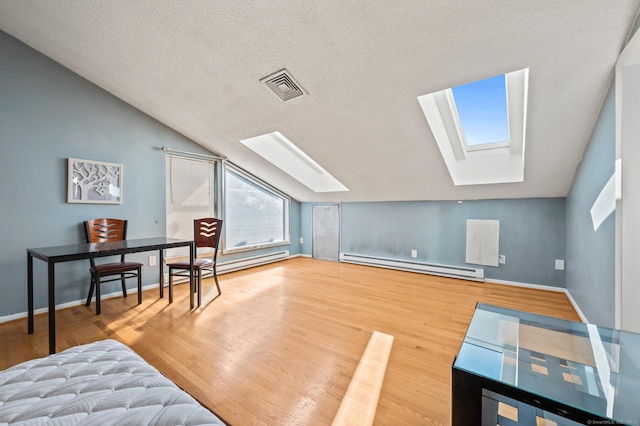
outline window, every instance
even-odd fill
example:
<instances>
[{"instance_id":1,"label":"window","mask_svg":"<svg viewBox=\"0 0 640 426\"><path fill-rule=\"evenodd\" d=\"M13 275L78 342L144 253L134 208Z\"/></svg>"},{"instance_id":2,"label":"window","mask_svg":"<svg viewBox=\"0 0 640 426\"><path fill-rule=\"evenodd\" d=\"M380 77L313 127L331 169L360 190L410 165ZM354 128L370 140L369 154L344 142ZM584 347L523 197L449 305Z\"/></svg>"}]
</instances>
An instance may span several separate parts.
<instances>
[{"instance_id":1,"label":"window","mask_svg":"<svg viewBox=\"0 0 640 426\"><path fill-rule=\"evenodd\" d=\"M509 142L509 137L505 74L452 88L453 96L461 125L466 150L483 149L496 147L496 143L506 147Z\"/></svg>"},{"instance_id":2,"label":"window","mask_svg":"<svg viewBox=\"0 0 640 426\"><path fill-rule=\"evenodd\" d=\"M288 139L278 131L246 139L240 140L240 142L315 192L330 192L349 191L346 187Z\"/></svg>"},{"instance_id":3,"label":"window","mask_svg":"<svg viewBox=\"0 0 640 426\"><path fill-rule=\"evenodd\" d=\"M290 244L289 227L289 208L290 198L238 168L226 163L224 177L224 207L225 211L224 220L225 252L245 250L271 246Z\"/></svg>"},{"instance_id":4,"label":"window","mask_svg":"<svg viewBox=\"0 0 640 426\"><path fill-rule=\"evenodd\" d=\"M193 220L197 218L216 216L215 199L215 173L216 161L211 161L167 155L166 160L166 234L168 238L194 239ZM188 249L182 248L167 250L167 257L188 256Z\"/></svg>"},{"instance_id":5,"label":"window","mask_svg":"<svg viewBox=\"0 0 640 426\"><path fill-rule=\"evenodd\" d=\"M454 185L470 185L524 182L525 144L529 70L526 68L480 81L419 96L418 100L448 169Z\"/></svg>"}]
</instances>

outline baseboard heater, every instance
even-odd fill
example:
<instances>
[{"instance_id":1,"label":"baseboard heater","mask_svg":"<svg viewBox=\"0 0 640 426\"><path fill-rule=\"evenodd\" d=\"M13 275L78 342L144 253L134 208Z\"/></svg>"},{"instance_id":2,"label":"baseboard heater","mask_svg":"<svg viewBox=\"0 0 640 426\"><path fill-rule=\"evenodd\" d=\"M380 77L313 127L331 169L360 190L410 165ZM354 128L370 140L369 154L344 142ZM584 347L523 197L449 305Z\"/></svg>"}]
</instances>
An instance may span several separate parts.
<instances>
[{"instance_id":1,"label":"baseboard heater","mask_svg":"<svg viewBox=\"0 0 640 426\"><path fill-rule=\"evenodd\" d=\"M218 263L217 268L218 274L235 271L261 265L288 259L289 257L289 253L288 249L283 251L275 252L266 254L242 258Z\"/></svg>"},{"instance_id":2,"label":"baseboard heater","mask_svg":"<svg viewBox=\"0 0 640 426\"><path fill-rule=\"evenodd\" d=\"M254 256L236 259L224 262L219 261L216 268L218 275L252 267L288 259L289 257L289 251L286 250L277 252ZM186 282L188 278L175 278L173 283L179 283ZM202 276L202 278L212 277L212 273L205 272ZM165 272L165 283L168 283L168 276Z\"/></svg>"},{"instance_id":3,"label":"baseboard heater","mask_svg":"<svg viewBox=\"0 0 640 426\"><path fill-rule=\"evenodd\" d=\"M484 269L428 263L408 260L385 258L381 257L348 253L340 253L340 261L350 263L406 271L448 277L484 282Z\"/></svg>"}]
</instances>

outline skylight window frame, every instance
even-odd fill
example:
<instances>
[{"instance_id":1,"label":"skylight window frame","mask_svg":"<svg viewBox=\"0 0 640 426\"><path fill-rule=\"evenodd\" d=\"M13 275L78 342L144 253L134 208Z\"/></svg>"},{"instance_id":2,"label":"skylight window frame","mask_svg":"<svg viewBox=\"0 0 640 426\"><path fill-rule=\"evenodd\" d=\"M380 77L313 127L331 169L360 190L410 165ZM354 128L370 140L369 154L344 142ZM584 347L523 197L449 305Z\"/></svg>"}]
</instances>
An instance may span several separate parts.
<instances>
[{"instance_id":1,"label":"skylight window frame","mask_svg":"<svg viewBox=\"0 0 640 426\"><path fill-rule=\"evenodd\" d=\"M510 140L502 141L498 141L491 143L483 143L475 145L469 145L464 130L455 99L455 95L453 92L453 88L447 88L445 92L450 111L451 111L456 128L456 131L463 150L468 154L473 155L474 152L500 149L502 153L507 152L502 148L509 148L511 144ZM505 100L507 108L507 128L509 131L509 113L508 90L508 86L507 84ZM507 80L505 75L505 85ZM497 151L493 151L493 153L498 153Z\"/></svg>"},{"instance_id":2,"label":"skylight window frame","mask_svg":"<svg viewBox=\"0 0 640 426\"><path fill-rule=\"evenodd\" d=\"M240 140L241 143L302 184L316 193L349 191L350 190L281 133L276 131L269 133Z\"/></svg>"},{"instance_id":3,"label":"skylight window frame","mask_svg":"<svg viewBox=\"0 0 640 426\"><path fill-rule=\"evenodd\" d=\"M446 164L454 185L467 185L521 182L524 180L524 165L529 69L525 68L505 74L507 103L507 112L509 139L508 144L501 142L490 144L478 145L479 148L468 149L464 137L452 90L451 88L423 95L417 97L418 101Z\"/></svg>"},{"instance_id":4,"label":"skylight window frame","mask_svg":"<svg viewBox=\"0 0 640 426\"><path fill-rule=\"evenodd\" d=\"M508 80L508 72L497 76L491 77L462 85L447 89L447 98L449 102L449 106L453 114L459 136L465 151L470 152L509 147L510 145L510 139L509 126L510 122L509 117L509 97L508 93L509 87ZM476 84L496 78L499 76L503 77L502 81L504 85L505 93L504 99L503 99L506 110L506 114L507 140L497 141L492 142L480 143L473 145L468 145L466 135L456 100L454 89L466 86Z\"/></svg>"},{"instance_id":5,"label":"skylight window frame","mask_svg":"<svg viewBox=\"0 0 640 426\"><path fill-rule=\"evenodd\" d=\"M470 154L474 152L507 148L507 150L510 146L510 141L503 141L490 143L480 144L472 146L467 145L465 139L464 144L465 151Z\"/></svg>"}]
</instances>

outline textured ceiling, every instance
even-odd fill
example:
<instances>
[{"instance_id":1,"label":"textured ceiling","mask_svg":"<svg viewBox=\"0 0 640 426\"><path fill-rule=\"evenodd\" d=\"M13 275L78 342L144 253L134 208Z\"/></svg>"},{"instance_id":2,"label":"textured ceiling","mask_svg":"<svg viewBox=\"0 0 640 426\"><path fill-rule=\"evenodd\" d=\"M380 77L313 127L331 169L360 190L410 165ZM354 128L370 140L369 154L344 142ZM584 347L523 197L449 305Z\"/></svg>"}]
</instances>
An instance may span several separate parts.
<instances>
[{"instance_id":1,"label":"textured ceiling","mask_svg":"<svg viewBox=\"0 0 640 426\"><path fill-rule=\"evenodd\" d=\"M461 0L353 1L224 1L0 0L0 28L85 78L212 151L222 155L301 201L428 200L566 196L612 79L615 62L630 33L638 11L640 0L529 0ZM530 68L525 174L524 183L454 187L416 98L420 95L526 67ZM250 151L238 140L279 130L351 190L345 193L316 194ZM284 103L258 80L286 67L309 94Z\"/></svg>"}]
</instances>

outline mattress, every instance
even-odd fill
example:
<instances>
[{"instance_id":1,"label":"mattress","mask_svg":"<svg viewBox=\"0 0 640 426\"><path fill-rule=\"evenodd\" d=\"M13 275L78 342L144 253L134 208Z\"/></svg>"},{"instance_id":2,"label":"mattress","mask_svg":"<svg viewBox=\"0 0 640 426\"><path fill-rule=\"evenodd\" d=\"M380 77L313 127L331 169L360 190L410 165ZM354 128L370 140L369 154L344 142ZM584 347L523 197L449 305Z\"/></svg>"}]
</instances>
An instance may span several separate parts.
<instances>
[{"instance_id":1,"label":"mattress","mask_svg":"<svg viewBox=\"0 0 640 426\"><path fill-rule=\"evenodd\" d=\"M162 425L222 425L226 424L126 346L114 340L106 340L71 348L60 353L22 363L0 372L0 425Z\"/></svg>"}]
</instances>

